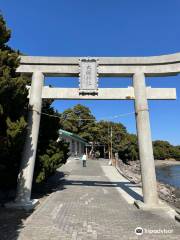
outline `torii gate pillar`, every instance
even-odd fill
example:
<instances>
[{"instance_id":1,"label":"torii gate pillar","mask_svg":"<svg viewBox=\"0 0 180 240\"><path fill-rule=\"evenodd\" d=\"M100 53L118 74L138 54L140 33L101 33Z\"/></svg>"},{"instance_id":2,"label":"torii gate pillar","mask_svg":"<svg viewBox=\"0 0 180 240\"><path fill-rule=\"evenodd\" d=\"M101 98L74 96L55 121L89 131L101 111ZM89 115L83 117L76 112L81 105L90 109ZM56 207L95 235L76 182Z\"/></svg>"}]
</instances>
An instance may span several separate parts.
<instances>
[{"instance_id":1,"label":"torii gate pillar","mask_svg":"<svg viewBox=\"0 0 180 240\"><path fill-rule=\"evenodd\" d=\"M158 205L157 187L154 161L153 150L151 135L148 104L147 100L145 78L144 73L135 73L133 76L133 80L135 99L136 124L137 130L138 141L139 149L139 153L141 169L142 186L144 202L144 207L145 209L148 205L148 208L152 208ZM135 204L142 208L143 207L138 205L142 202L135 202Z\"/></svg>"},{"instance_id":2,"label":"torii gate pillar","mask_svg":"<svg viewBox=\"0 0 180 240\"><path fill-rule=\"evenodd\" d=\"M40 72L37 71L33 73L32 77L32 81L31 88L32 88L29 101L28 125L27 132L27 136L25 142L24 150L22 156L20 171L18 178L17 193L15 201L17 205L22 206L26 207L24 208L29 208L34 207L32 206L38 202L35 200L31 200L31 192L33 177L34 169L36 154L38 138L40 123L41 112L42 100L42 90L44 82L44 75Z\"/></svg>"}]
</instances>

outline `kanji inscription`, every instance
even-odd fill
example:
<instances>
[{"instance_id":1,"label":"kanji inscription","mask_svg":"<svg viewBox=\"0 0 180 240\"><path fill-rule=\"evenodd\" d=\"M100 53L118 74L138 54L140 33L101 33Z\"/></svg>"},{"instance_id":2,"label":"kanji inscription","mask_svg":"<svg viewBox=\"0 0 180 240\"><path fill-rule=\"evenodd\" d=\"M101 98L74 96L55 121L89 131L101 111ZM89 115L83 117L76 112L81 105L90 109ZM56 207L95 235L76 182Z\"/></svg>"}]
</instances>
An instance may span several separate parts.
<instances>
[{"instance_id":1,"label":"kanji inscription","mask_svg":"<svg viewBox=\"0 0 180 240\"><path fill-rule=\"evenodd\" d=\"M80 59L80 81L79 85L80 89L80 93L88 94L92 94L97 93L98 89L98 79L97 74L98 76L97 67L97 60L95 59L88 58L86 59Z\"/></svg>"}]
</instances>

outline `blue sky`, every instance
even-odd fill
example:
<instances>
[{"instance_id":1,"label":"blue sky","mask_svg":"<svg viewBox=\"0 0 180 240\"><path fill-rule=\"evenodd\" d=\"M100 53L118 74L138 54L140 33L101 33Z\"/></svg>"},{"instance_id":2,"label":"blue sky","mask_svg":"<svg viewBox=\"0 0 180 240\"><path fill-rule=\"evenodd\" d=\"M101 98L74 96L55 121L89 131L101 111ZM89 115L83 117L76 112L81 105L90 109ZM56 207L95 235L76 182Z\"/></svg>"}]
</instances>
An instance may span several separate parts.
<instances>
[{"instance_id":1,"label":"blue sky","mask_svg":"<svg viewBox=\"0 0 180 240\"><path fill-rule=\"evenodd\" d=\"M167 54L180 52L180 13L179 15L180 4L179 0L108 0L33 0L29 1L19 0L14 1L10 0L0 0L0 8L6 20L8 25L12 30L12 37L9 44L13 47L28 55L61 56L145 56ZM167 140L174 144L180 144L180 75L174 77L154 78L150 78L146 79L147 85L154 87L177 87L177 101L149 101L152 135L153 139L160 139ZM133 101L63 101L55 101L53 105L61 112L61 111L78 103L84 104L90 108L97 119L135 111ZM132 84L131 79L117 78L102 78L100 81L100 87L125 87ZM53 83L54 86L69 87L73 87L78 86L78 79L74 78L56 78L52 79L46 79L46 84ZM116 120L121 122L127 127L128 132L136 133L134 116L130 115Z\"/></svg>"}]
</instances>

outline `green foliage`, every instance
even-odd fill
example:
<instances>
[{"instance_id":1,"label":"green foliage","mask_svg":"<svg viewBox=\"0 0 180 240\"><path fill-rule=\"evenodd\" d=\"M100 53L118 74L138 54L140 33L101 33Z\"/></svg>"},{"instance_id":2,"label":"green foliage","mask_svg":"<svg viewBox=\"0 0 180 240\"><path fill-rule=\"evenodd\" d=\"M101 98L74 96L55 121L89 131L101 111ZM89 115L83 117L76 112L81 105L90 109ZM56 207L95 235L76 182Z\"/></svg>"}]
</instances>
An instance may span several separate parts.
<instances>
[{"instance_id":1,"label":"green foliage","mask_svg":"<svg viewBox=\"0 0 180 240\"><path fill-rule=\"evenodd\" d=\"M12 185L16 185L16 181L23 143L24 134L25 134L26 123L24 118L27 106L27 89L26 91L27 78L22 77L16 73L16 69L18 65L18 53L7 46L7 42L10 37L10 31L6 27L5 22L2 16L0 16L0 187L6 187Z\"/></svg>"},{"instance_id":2,"label":"green foliage","mask_svg":"<svg viewBox=\"0 0 180 240\"><path fill-rule=\"evenodd\" d=\"M112 130L112 143L113 141L112 147L112 151L113 153L118 152L123 149L123 145L127 134L126 128L120 123L117 123L105 121L101 121L97 123L97 127L98 131L97 132L97 138L95 139L97 143L97 145L104 145L105 147L106 153L106 157L110 150L111 138L111 128Z\"/></svg>"},{"instance_id":3,"label":"green foliage","mask_svg":"<svg viewBox=\"0 0 180 240\"><path fill-rule=\"evenodd\" d=\"M4 20L2 15L0 15L0 37L1 35L0 40L0 48L3 48L7 42L8 42L10 38L11 32L9 29L7 29L6 25L5 20Z\"/></svg>"},{"instance_id":4,"label":"green foliage","mask_svg":"<svg viewBox=\"0 0 180 240\"><path fill-rule=\"evenodd\" d=\"M178 146L174 146L172 145L167 141L158 140L153 142L154 153L155 159L160 159L158 160L164 159L168 159L172 158L175 159L180 160L180 147Z\"/></svg>"},{"instance_id":5,"label":"green foliage","mask_svg":"<svg viewBox=\"0 0 180 240\"><path fill-rule=\"evenodd\" d=\"M102 149L104 150L107 158L110 150L111 140L111 127L112 129L112 151L114 155L117 151L124 161L139 159L138 158L138 154L137 139L136 135L128 134L126 128L121 123L117 123L106 121L101 121L97 122L95 118L87 107L79 104L70 109L68 109L63 112L61 116L61 123L62 127L66 130L77 134L84 138L93 145L91 151L95 153L97 152L101 152L101 156L103 156Z\"/></svg>"},{"instance_id":6,"label":"green foliage","mask_svg":"<svg viewBox=\"0 0 180 240\"><path fill-rule=\"evenodd\" d=\"M126 135L123 142L122 141L122 146L119 151L119 155L121 159L125 162L129 161L129 160L133 161L138 159L139 157L138 145L137 140L137 136L133 134L126 134Z\"/></svg>"},{"instance_id":7,"label":"green foliage","mask_svg":"<svg viewBox=\"0 0 180 240\"><path fill-rule=\"evenodd\" d=\"M77 134L84 138L92 144L92 149L93 153L100 152L102 157L104 149L105 147L105 154L107 158L110 150L111 140L111 127L112 129L112 148L113 156L117 152L120 158L125 162L131 160L135 160L139 159L138 143L137 136L133 134L129 134L124 126L120 123L116 123L108 121L101 121L97 122L95 118L92 114L88 107L79 104L70 109L68 109L63 112L61 116L61 123L62 127L66 130ZM154 149L154 153L155 159L168 159L173 158L180 161L180 146L172 146L169 142L165 141L155 141L153 144Z\"/></svg>"},{"instance_id":8,"label":"green foliage","mask_svg":"<svg viewBox=\"0 0 180 240\"><path fill-rule=\"evenodd\" d=\"M88 108L82 105L78 104L71 109L68 109L63 112L61 116L61 120L60 122L63 127L63 129L74 133L77 134L88 141L93 141L97 133L97 129L95 117L92 114ZM86 120L81 120L84 119Z\"/></svg>"},{"instance_id":9,"label":"green foliage","mask_svg":"<svg viewBox=\"0 0 180 240\"><path fill-rule=\"evenodd\" d=\"M39 171L37 176L36 178L36 182L39 183L45 180L49 176L53 174L56 169L66 162L68 155L69 147L67 143L61 141L59 142L50 141L49 145L45 153L44 154L39 156L39 166L41 170L42 171Z\"/></svg>"},{"instance_id":10,"label":"green foliage","mask_svg":"<svg viewBox=\"0 0 180 240\"><path fill-rule=\"evenodd\" d=\"M25 75L16 73L16 69L19 64L19 52L12 49L6 44L10 38L10 30L7 29L5 22L2 16L0 14L0 188L10 188L16 186L18 172L26 134L28 106L27 91L26 86L30 83L31 79ZM60 164L64 163L67 158L68 146L64 143L57 143L56 141L58 137L58 131L60 127L59 119L42 115L39 136L37 156L35 168L34 181L37 177L38 182L46 180L46 177L53 173ZM44 112L52 115L57 114L51 106L52 101L46 101L43 102L42 112Z\"/></svg>"},{"instance_id":11,"label":"green foliage","mask_svg":"<svg viewBox=\"0 0 180 240\"><path fill-rule=\"evenodd\" d=\"M48 176L52 175L56 170L59 166L66 162L67 158L68 158L69 146L68 144L62 141L63 142L57 142L58 136L59 138L59 134L58 132L60 128L59 118L52 117L45 115L42 114L41 119L39 134L38 148L37 152L37 156L35 168L34 179L37 183L39 183L46 180ZM51 106L52 102L51 100L45 100L47 101L43 101L42 112L51 115L55 114L58 115Z\"/></svg>"}]
</instances>

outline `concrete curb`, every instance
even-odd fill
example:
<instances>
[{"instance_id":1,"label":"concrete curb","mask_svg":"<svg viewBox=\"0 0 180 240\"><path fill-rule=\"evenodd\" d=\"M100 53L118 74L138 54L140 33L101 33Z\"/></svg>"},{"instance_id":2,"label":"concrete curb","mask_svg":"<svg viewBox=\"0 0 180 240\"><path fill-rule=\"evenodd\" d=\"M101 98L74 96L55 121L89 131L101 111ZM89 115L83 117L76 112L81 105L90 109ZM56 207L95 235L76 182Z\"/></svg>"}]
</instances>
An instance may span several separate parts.
<instances>
[{"instance_id":1,"label":"concrete curb","mask_svg":"<svg viewBox=\"0 0 180 240\"><path fill-rule=\"evenodd\" d=\"M137 208L136 202L137 203L138 201L138 208L139 208L144 211L162 211L166 213L169 217L175 220L179 221L180 218L179 217L176 211L165 202L164 202L160 200L159 199L160 207L152 208L152 209L144 207L140 207L140 206L144 206L144 204L142 200L138 200L121 188L121 186L117 186L117 188L116 188L121 195L128 203L132 205L135 204ZM130 179L126 178L117 167L111 166L102 166L102 168L105 174L109 179L109 180L113 182L113 181L126 184L127 185L129 185L128 188L135 193L136 197L138 195L142 197L143 199L142 191L142 187L138 185L140 184L136 184Z\"/></svg>"}]
</instances>

